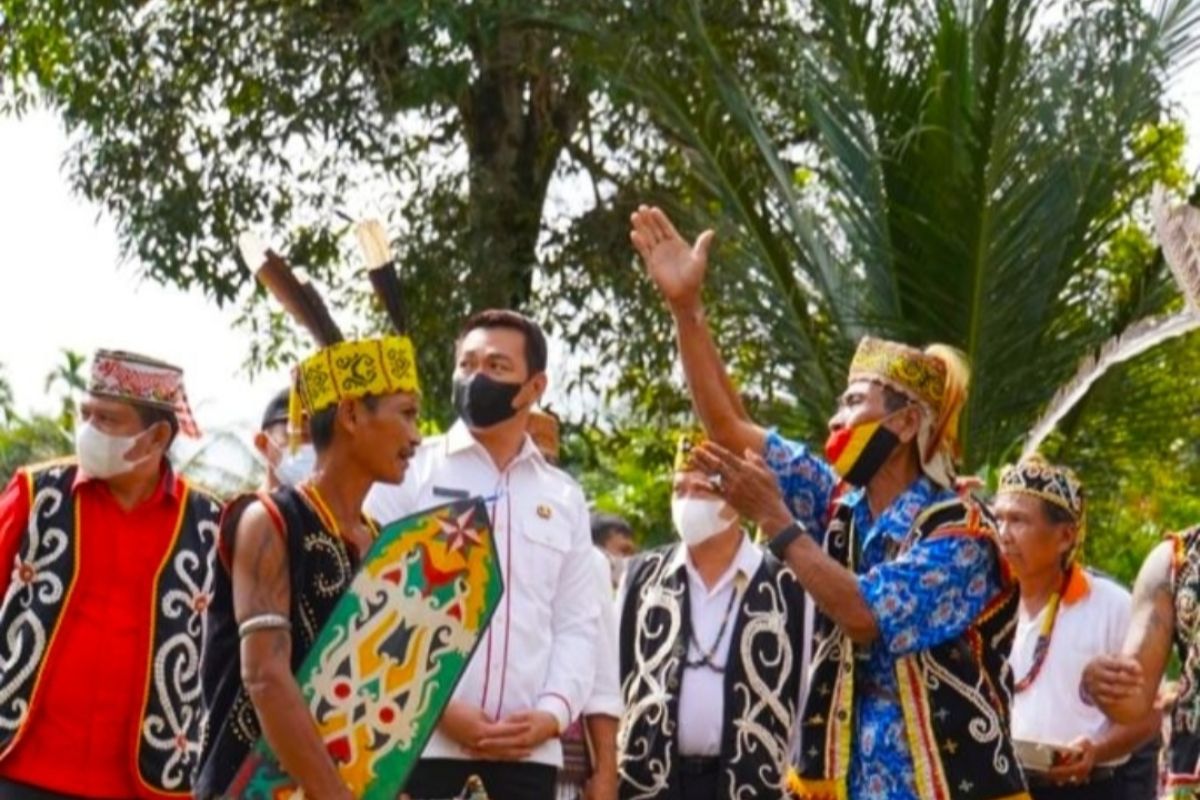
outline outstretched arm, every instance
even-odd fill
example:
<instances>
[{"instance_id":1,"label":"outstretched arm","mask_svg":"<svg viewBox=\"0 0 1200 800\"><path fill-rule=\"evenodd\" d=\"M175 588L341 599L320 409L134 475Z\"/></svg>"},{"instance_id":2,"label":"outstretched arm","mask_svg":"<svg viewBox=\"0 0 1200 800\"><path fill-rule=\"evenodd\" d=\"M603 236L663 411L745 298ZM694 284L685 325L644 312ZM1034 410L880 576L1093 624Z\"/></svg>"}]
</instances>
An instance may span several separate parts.
<instances>
[{"instance_id":1,"label":"outstretched arm","mask_svg":"<svg viewBox=\"0 0 1200 800\"><path fill-rule=\"evenodd\" d=\"M632 216L631 241L645 263L649 275L666 301L674 319L681 359L696 412L709 438L738 453L748 449L760 454L764 449L765 431L750 419L726 370L708 327L701 299L701 288L707 267L708 252L714 235L711 230L703 232L692 246L677 232L666 214L656 207L641 206Z\"/></svg>"},{"instance_id":2,"label":"outstretched arm","mask_svg":"<svg viewBox=\"0 0 1200 800\"><path fill-rule=\"evenodd\" d=\"M324 745L291 669L291 633L285 627L264 627L242 635L240 646L242 679L260 721L264 736L283 767L310 798L348 800L353 796L339 775ZM268 615L288 619L290 611L290 590L287 554L282 537L260 502L247 507L237 527L232 573L234 612L240 626L250 620L269 621Z\"/></svg>"},{"instance_id":3,"label":"outstretched arm","mask_svg":"<svg viewBox=\"0 0 1200 800\"><path fill-rule=\"evenodd\" d=\"M1108 655L1093 659L1085 669L1083 680L1085 688L1108 717L1117 723L1131 725L1139 723L1152 713L1158 688L1169 657L1175 623L1172 581L1173 543L1169 541L1160 544L1150 553L1139 572L1133 591L1133 613L1121 655Z\"/></svg>"}]
</instances>

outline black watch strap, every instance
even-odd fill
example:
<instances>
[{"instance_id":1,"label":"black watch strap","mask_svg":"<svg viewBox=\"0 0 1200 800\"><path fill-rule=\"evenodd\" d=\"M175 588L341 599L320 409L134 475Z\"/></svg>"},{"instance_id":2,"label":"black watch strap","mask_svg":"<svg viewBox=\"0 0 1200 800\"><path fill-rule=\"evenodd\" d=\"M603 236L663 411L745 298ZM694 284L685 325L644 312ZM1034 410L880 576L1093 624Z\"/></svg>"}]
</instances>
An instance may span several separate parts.
<instances>
[{"instance_id":1,"label":"black watch strap","mask_svg":"<svg viewBox=\"0 0 1200 800\"><path fill-rule=\"evenodd\" d=\"M800 537L807 534L805 527L798 522L793 521L769 541L768 546L773 555L783 562L786 552L790 545Z\"/></svg>"}]
</instances>

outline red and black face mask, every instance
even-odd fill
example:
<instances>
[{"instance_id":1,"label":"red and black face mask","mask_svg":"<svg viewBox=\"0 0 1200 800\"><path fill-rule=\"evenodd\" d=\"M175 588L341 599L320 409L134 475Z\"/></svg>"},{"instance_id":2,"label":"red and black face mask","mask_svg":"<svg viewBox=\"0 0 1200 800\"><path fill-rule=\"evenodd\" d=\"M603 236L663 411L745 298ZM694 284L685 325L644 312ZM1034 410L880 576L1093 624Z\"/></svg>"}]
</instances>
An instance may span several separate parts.
<instances>
[{"instance_id":1,"label":"red and black face mask","mask_svg":"<svg viewBox=\"0 0 1200 800\"><path fill-rule=\"evenodd\" d=\"M885 417L831 432L827 440L825 450L827 461L844 480L855 486L864 486L872 479L899 444L899 437L882 423L889 417Z\"/></svg>"}]
</instances>

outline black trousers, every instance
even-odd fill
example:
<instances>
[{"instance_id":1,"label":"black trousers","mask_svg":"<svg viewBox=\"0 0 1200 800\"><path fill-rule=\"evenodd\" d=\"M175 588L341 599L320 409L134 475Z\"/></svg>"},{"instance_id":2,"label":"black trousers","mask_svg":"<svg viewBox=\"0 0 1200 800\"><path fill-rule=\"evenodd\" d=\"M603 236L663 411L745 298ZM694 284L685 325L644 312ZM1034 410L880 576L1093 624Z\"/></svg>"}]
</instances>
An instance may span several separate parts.
<instances>
[{"instance_id":1,"label":"black trousers","mask_svg":"<svg viewBox=\"0 0 1200 800\"><path fill-rule=\"evenodd\" d=\"M1122 800L1121 784L1111 776L1101 781L1094 781L1083 784L1062 786L1044 785L1030 785L1030 792L1033 800Z\"/></svg>"},{"instance_id":2,"label":"black trousers","mask_svg":"<svg viewBox=\"0 0 1200 800\"><path fill-rule=\"evenodd\" d=\"M719 773L689 774L683 773L679 774L680 796L686 800L725 800L718 798Z\"/></svg>"},{"instance_id":3,"label":"black trousers","mask_svg":"<svg viewBox=\"0 0 1200 800\"><path fill-rule=\"evenodd\" d=\"M1116 769L1116 781L1119 785L1118 796L1121 800L1155 800L1158 796L1157 790L1158 778L1158 758L1162 740L1156 738L1133 753L1127 762Z\"/></svg>"},{"instance_id":4,"label":"black trousers","mask_svg":"<svg viewBox=\"0 0 1200 800\"><path fill-rule=\"evenodd\" d=\"M557 769L548 765L524 762L469 761L453 759L421 759L408 780L405 792L414 800L449 800L458 796L470 776L477 775L483 782L489 796L501 800L555 800Z\"/></svg>"},{"instance_id":5,"label":"black trousers","mask_svg":"<svg viewBox=\"0 0 1200 800\"><path fill-rule=\"evenodd\" d=\"M8 780L0 777L0 800L86 800L74 795L69 795L38 788L30 785Z\"/></svg>"}]
</instances>

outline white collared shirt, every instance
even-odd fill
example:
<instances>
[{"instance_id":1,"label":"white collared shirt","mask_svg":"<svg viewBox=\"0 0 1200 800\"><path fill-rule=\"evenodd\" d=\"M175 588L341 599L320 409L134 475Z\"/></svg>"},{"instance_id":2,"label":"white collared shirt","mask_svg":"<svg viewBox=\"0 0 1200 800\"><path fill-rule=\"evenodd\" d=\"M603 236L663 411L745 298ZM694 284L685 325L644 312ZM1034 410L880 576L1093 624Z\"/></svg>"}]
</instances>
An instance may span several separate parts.
<instances>
[{"instance_id":1,"label":"white collared shirt","mask_svg":"<svg viewBox=\"0 0 1200 800\"><path fill-rule=\"evenodd\" d=\"M1012 706L1012 735L1014 739L1066 746L1079 737L1086 736L1095 742L1110 725L1102 710L1085 700L1081 692L1082 673L1087 663L1096 656L1120 652L1131 615L1131 600L1129 592L1112 580L1080 570L1072 579L1060 607L1043 665L1034 681L1026 690L1015 694ZM1015 682L1024 678L1032 667L1037 640L1049 606L1031 619L1019 618L1009 661ZM1110 763L1123 763L1128 755Z\"/></svg>"},{"instance_id":2,"label":"white collared shirt","mask_svg":"<svg viewBox=\"0 0 1200 800\"><path fill-rule=\"evenodd\" d=\"M527 436L520 452L502 472L462 422L456 422L446 434L425 440L410 463L404 482L400 486L376 484L366 498L365 511L382 524L461 497L482 496L488 501L505 590L500 605L456 689L454 699L482 708L494 720L522 710L541 709L556 716L561 732L578 715L591 692L595 671L597 630L601 598L597 596L588 511L581 488L565 473L547 463ZM424 750L422 758L471 759L469 754L437 730ZM552 738L534 750L529 760L561 767L562 753L559 738Z\"/></svg>"},{"instance_id":3,"label":"white collared shirt","mask_svg":"<svg viewBox=\"0 0 1200 800\"><path fill-rule=\"evenodd\" d=\"M687 548L681 545L677 548L670 570L685 569L687 574L692 636L688 643L686 662L699 662L704 655L697 645L706 653L713 647L730 603L731 595L737 594L720 640L716 645L713 661L720 666L728 663L733 632L745 589L759 568L764 558L762 551L745 534L732 562L709 590L696 570ZM678 709L678 748L682 756L720 756L724 721L725 675L703 666L685 667L682 671Z\"/></svg>"},{"instance_id":4,"label":"white collared shirt","mask_svg":"<svg viewBox=\"0 0 1200 800\"><path fill-rule=\"evenodd\" d=\"M612 568L607 556L598 548L592 547L592 559L596 574L597 592L601 598L595 666L595 675L591 693L583 708L583 716L604 715L620 719L624 710L620 686L619 671L617 607L612 586Z\"/></svg>"}]
</instances>

